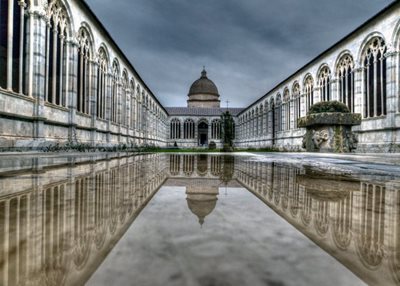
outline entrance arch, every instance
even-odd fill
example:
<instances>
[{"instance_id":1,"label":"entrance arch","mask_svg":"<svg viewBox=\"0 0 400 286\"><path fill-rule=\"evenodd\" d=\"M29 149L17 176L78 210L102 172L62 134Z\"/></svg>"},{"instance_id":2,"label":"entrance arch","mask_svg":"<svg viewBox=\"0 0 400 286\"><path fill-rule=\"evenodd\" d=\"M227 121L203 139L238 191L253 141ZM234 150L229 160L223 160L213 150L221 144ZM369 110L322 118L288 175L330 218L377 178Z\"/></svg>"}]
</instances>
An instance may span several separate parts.
<instances>
[{"instance_id":1,"label":"entrance arch","mask_svg":"<svg viewBox=\"0 0 400 286\"><path fill-rule=\"evenodd\" d=\"M208 130L209 126L207 121L203 120L201 120L198 124L198 145L200 146L204 146L208 145Z\"/></svg>"}]
</instances>

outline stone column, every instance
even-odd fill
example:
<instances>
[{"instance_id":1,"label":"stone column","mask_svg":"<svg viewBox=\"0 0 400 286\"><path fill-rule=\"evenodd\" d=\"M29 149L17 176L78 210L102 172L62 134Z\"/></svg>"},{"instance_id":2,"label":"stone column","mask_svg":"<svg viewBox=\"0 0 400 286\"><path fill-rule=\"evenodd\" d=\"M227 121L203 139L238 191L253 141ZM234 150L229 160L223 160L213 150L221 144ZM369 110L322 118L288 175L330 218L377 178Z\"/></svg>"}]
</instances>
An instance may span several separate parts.
<instances>
[{"instance_id":1,"label":"stone column","mask_svg":"<svg viewBox=\"0 0 400 286\"><path fill-rule=\"evenodd\" d=\"M116 92L115 96L117 97L117 106L114 107L118 110L116 110L116 117L118 129L118 144L122 143L121 142L122 134L122 127L121 129L122 123L122 92L121 94L122 89L122 85L120 79L116 82Z\"/></svg>"},{"instance_id":2,"label":"stone column","mask_svg":"<svg viewBox=\"0 0 400 286\"><path fill-rule=\"evenodd\" d=\"M36 36L31 38L30 39L30 44L32 48L31 53L31 63L32 67L30 68L32 73L31 82L30 86L32 95L35 100L33 114L34 120L34 132L33 136L36 142L44 140L44 106L46 90L45 88L46 68L46 41L47 19L36 11L30 12L30 21L32 32Z\"/></svg>"},{"instance_id":3,"label":"stone column","mask_svg":"<svg viewBox=\"0 0 400 286\"><path fill-rule=\"evenodd\" d=\"M22 94L24 93L23 84L23 70L24 64L25 50L23 50L27 47L24 47L25 29L25 9L27 5L24 1L25 0L20 0L18 3L21 11L20 12L20 20L19 18L20 24L20 35L19 44L20 48L19 53L19 76L18 91L21 95Z\"/></svg>"},{"instance_id":4,"label":"stone column","mask_svg":"<svg viewBox=\"0 0 400 286\"><path fill-rule=\"evenodd\" d=\"M12 91L12 82L13 56L13 42L14 20L14 0L8 0L8 20L7 41L7 90Z\"/></svg>"},{"instance_id":5,"label":"stone column","mask_svg":"<svg viewBox=\"0 0 400 286\"><path fill-rule=\"evenodd\" d=\"M111 108L112 100L111 96L112 92L112 83L111 83L113 75L109 72L104 74L104 79L106 83L105 94L105 103L106 107L105 118L107 121L107 143L111 143Z\"/></svg>"},{"instance_id":6,"label":"stone column","mask_svg":"<svg viewBox=\"0 0 400 286\"><path fill-rule=\"evenodd\" d=\"M78 43L71 39L67 41L67 46L69 57L67 60L69 68L68 76L67 93L67 103L69 110L69 129L68 140L75 143L77 142L76 131L76 121L77 99L77 86L78 64Z\"/></svg>"},{"instance_id":7,"label":"stone column","mask_svg":"<svg viewBox=\"0 0 400 286\"><path fill-rule=\"evenodd\" d=\"M392 128L396 126L396 120L395 116L398 109L399 100L398 97L398 83L396 63L398 63L399 52L394 50L390 51L390 50L384 55L386 58L386 102L385 102L387 110L386 121L386 128ZM391 130L390 135L391 138L387 138L391 141L390 148L395 144L400 141L396 142L396 131Z\"/></svg>"},{"instance_id":8,"label":"stone column","mask_svg":"<svg viewBox=\"0 0 400 286\"><path fill-rule=\"evenodd\" d=\"M361 113L363 118L364 116L363 108L364 102L363 89L363 70L365 70L361 67L358 67L354 69L354 97L354 112L357 113Z\"/></svg>"},{"instance_id":9,"label":"stone column","mask_svg":"<svg viewBox=\"0 0 400 286\"><path fill-rule=\"evenodd\" d=\"M300 102L301 106L300 110L301 112L300 117L302 117L306 116L307 111L306 104L307 104L306 99L307 94L306 96L306 94L302 94L301 96L300 94Z\"/></svg>"},{"instance_id":10,"label":"stone column","mask_svg":"<svg viewBox=\"0 0 400 286\"><path fill-rule=\"evenodd\" d=\"M89 63L91 71L91 81L90 98L91 122L91 126L92 130L91 135L91 146L95 146L97 142L97 92L98 92L97 88L97 84L98 78L97 80L99 66L96 60L90 60Z\"/></svg>"},{"instance_id":11,"label":"stone column","mask_svg":"<svg viewBox=\"0 0 400 286\"><path fill-rule=\"evenodd\" d=\"M313 104L318 103L319 101L320 103L322 99L321 96L321 88L317 87L314 87L313 90L313 94L314 100ZM310 106L311 108L312 104L310 104Z\"/></svg>"},{"instance_id":12,"label":"stone column","mask_svg":"<svg viewBox=\"0 0 400 286\"><path fill-rule=\"evenodd\" d=\"M340 101L339 95L338 84L338 79L336 78L332 78L331 83L331 99L333 100Z\"/></svg>"},{"instance_id":13,"label":"stone column","mask_svg":"<svg viewBox=\"0 0 400 286\"><path fill-rule=\"evenodd\" d=\"M131 117L131 96L130 89L126 87L124 87L125 93L125 101L124 103L126 107L125 108L125 131L127 138L127 143L129 143L130 135Z\"/></svg>"}]
</instances>

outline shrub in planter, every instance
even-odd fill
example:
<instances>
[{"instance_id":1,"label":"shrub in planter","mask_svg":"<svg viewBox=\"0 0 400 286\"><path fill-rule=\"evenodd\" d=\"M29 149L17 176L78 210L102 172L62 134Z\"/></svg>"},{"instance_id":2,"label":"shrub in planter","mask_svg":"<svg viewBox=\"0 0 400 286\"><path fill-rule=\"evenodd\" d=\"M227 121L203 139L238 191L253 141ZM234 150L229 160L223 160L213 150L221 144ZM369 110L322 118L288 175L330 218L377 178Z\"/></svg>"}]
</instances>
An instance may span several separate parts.
<instances>
[{"instance_id":1,"label":"shrub in planter","mask_svg":"<svg viewBox=\"0 0 400 286\"><path fill-rule=\"evenodd\" d=\"M209 146L208 146L210 150L215 150L216 148L216 143L214 141L210 141Z\"/></svg>"},{"instance_id":2,"label":"shrub in planter","mask_svg":"<svg viewBox=\"0 0 400 286\"><path fill-rule=\"evenodd\" d=\"M341 113L350 113L350 111L346 105L338 101L328 101L324 102L320 102L315 104L310 107L309 114L326 113L340 112Z\"/></svg>"}]
</instances>

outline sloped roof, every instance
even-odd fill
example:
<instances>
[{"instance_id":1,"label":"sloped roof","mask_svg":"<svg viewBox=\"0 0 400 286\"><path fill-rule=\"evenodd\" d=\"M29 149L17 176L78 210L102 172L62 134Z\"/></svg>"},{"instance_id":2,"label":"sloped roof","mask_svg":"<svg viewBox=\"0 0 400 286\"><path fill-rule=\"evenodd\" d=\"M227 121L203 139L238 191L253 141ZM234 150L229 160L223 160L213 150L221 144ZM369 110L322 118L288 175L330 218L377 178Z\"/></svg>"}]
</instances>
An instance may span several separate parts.
<instances>
[{"instance_id":1,"label":"sloped roof","mask_svg":"<svg viewBox=\"0 0 400 286\"><path fill-rule=\"evenodd\" d=\"M231 116L236 116L244 109L242 108L198 108L178 107L165 107L165 108L170 116L219 116L224 112L228 110L233 115Z\"/></svg>"}]
</instances>

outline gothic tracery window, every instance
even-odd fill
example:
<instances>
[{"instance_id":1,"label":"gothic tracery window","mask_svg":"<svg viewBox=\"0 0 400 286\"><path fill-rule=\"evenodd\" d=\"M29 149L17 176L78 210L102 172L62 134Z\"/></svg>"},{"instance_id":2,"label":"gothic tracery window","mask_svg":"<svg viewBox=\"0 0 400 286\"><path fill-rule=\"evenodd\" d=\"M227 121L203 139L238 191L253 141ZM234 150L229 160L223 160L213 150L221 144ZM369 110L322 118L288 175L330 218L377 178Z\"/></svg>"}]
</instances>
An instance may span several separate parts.
<instances>
[{"instance_id":1,"label":"gothic tracery window","mask_svg":"<svg viewBox=\"0 0 400 286\"><path fill-rule=\"evenodd\" d=\"M305 80L304 83L304 90L306 105L306 112L308 112L310 108L314 103L314 83L313 79L311 75L308 75Z\"/></svg>"},{"instance_id":2,"label":"gothic tracery window","mask_svg":"<svg viewBox=\"0 0 400 286\"><path fill-rule=\"evenodd\" d=\"M121 97L120 102L121 100L120 106L121 104L121 109L120 122L123 126L127 126L129 125L128 121L128 117L127 108L129 87L128 84L128 77L126 69L123 73L122 78Z\"/></svg>"},{"instance_id":3,"label":"gothic tracery window","mask_svg":"<svg viewBox=\"0 0 400 286\"><path fill-rule=\"evenodd\" d=\"M97 107L96 114L97 112L97 117L102 119L106 119L106 106L107 102L106 98L107 82L107 76L108 62L107 55L104 49L102 48L101 47L98 53L98 62L97 85Z\"/></svg>"},{"instance_id":4,"label":"gothic tracery window","mask_svg":"<svg viewBox=\"0 0 400 286\"><path fill-rule=\"evenodd\" d=\"M338 64L337 71L338 85L339 101L347 105L350 111L354 113L354 72L353 74L354 64L353 59L351 55L347 54L340 59Z\"/></svg>"},{"instance_id":5,"label":"gothic tracery window","mask_svg":"<svg viewBox=\"0 0 400 286\"><path fill-rule=\"evenodd\" d=\"M130 121L130 128L135 128L135 122L136 120L135 115L136 111L135 96L135 84L133 80L131 80L130 85L130 94L131 98L130 103L131 104L130 111L131 115L130 116L131 123Z\"/></svg>"},{"instance_id":6,"label":"gothic tracery window","mask_svg":"<svg viewBox=\"0 0 400 286\"><path fill-rule=\"evenodd\" d=\"M88 32L85 28L81 28L79 32L78 39L79 43L78 58L78 67L77 86L78 90L77 95L77 111L88 114L90 113L90 96L91 86L90 81L91 77L90 66L90 61L92 57L91 52L92 47L89 36Z\"/></svg>"},{"instance_id":7,"label":"gothic tracery window","mask_svg":"<svg viewBox=\"0 0 400 286\"><path fill-rule=\"evenodd\" d=\"M66 82L65 79L67 63L66 53L67 49L65 38L68 36L67 31L69 27L69 20L65 9L59 1L55 0L49 3L47 14L50 19L46 34L46 54L47 62L46 71L47 101L57 105L66 106L66 90L65 86Z\"/></svg>"},{"instance_id":8,"label":"gothic tracery window","mask_svg":"<svg viewBox=\"0 0 400 286\"><path fill-rule=\"evenodd\" d=\"M297 128L297 122L301 115L301 103L300 90L300 86L298 82L295 82L293 85L292 90L292 94L294 106L294 128Z\"/></svg>"},{"instance_id":9,"label":"gothic tracery window","mask_svg":"<svg viewBox=\"0 0 400 286\"><path fill-rule=\"evenodd\" d=\"M284 93L284 108L283 106L285 117L285 125L284 130L290 130L291 128L291 115L292 103L290 97L290 93L288 88L285 88Z\"/></svg>"},{"instance_id":10,"label":"gothic tracery window","mask_svg":"<svg viewBox=\"0 0 400 286\"><path fill-rule=\"evenodd\" d=\"M282 115L283 117L282 108L282 101L281 96L282 95L278 94L276 102L275 113L275 131L277 132L282 131Z\"/></svg>"},{"instance_id":11,"label":"gothic tracery window","mask_svg":"<svg viewBox=\"0 0 400 286\"><path fill-rule=\"evenodd\" d=\"M264 133L264 108L263 104L260 105L259 114L259 129L258 136L262 136Z\"/></svg>"},{"instance_id":12,"label":"gothic tracery window","mask_svg":"<svg viewBox=\"0 0 400 286\"><path fill-rule=\"evenodd\" d=\"M214 119L211 123L211 138L214 139L220 139L221 137L221 121L218 119Z\"/></svg>"},{"instance_id":13,"label":"gothic tracery window","mask_svg":"<svg viewBox=\"0 0 400 286\"><path fill-rule=\"evenodd\" d=\"M181 123L179 119L175 118L171 120L170 127L170 138L173 139L180 139L181 137Z\"/></svg>"},{"instance_id":14,"label":"gothic tracery window","mask_svg":"<svg viewBox=\"0 0 400 286\"><path fill-rule=\"evenodd\" d=\"M330 80L331 73L329 67L326 66L322 68L319 74L318 81L319 87L320 89L321 101L330 101L331 99Z\"/></svg>"},{"instance_id":15,"label":"gothic tracery window","mask_svg":"<svg viewBox=\"0 0 400 286\"><path fill-rule=\"evenodd\" d=\"M195 124L193 120L191 119L186 119L184 123L184 139L194 139L195 137Z\"/></svg>"},{"instance_id":16,"label":"gothic tracery window","mask_svg":"<svg viewBox=\"0 0 400 286\"><path fill-rule=\"evenodd\" d=\"M25 55L27 47L27 34L28 22L25 15L26 8L30 1L4 0L0 0L0 87L4 89L8 89L22 94L26 94L26 59ZM11 1L13 5L9 5ZM12 26L8 25L12 22ZM12 37L8 36L12 33Z\"/></svg>"},{"instance_id":17,"label":"gothic tracery window","mask_svg":"<svg viewBox=\"0 0 400 286\"><path fill-rule=\"evenodd\" d=\"M386 57L385 59L386 46L384 41L381 37L376 37L369 42L363 56L362 61L364 72L363 74L364 78L364 118L386 115Z\"/></svg>"},{"instance_id":18,"label":"gothic tracery window","mask_svg":"<svg viewBox=\"0 0 400 286\"><path fill-rule=\"evenodd\" d=\"M119 82L119 66L117 61L113 61L112 71L112 75L111 96L111 121L115 123L120 123L120 119L118 115L119 107L119 94L118 90L119 90L118 86Z\"/></svg>"}]
</instances>

